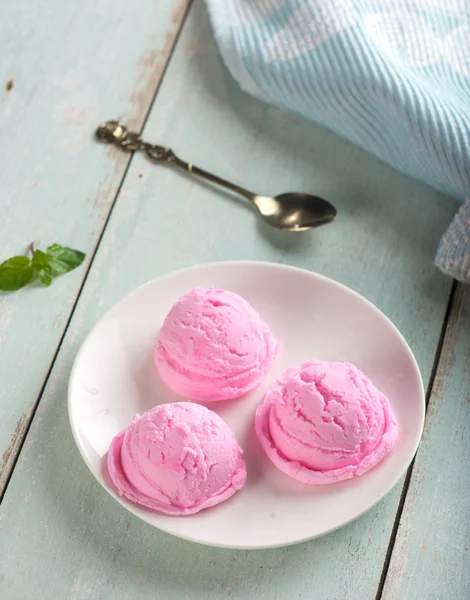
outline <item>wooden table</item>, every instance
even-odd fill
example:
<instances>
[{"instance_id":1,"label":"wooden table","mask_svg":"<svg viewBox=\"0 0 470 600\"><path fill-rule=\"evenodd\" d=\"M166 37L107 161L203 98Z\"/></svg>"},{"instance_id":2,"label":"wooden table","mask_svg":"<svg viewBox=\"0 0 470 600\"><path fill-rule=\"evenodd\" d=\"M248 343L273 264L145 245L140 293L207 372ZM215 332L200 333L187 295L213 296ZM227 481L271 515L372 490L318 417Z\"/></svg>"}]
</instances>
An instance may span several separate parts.
<instances>
[{"instance_id":1,"label":"wooden table","mask_svg":"<svg viewBox=\"0 0 470 600\"><path fill-rule=\"evenodd\" d=\"M22 252L32 240L41 245L59 242L88 252L85 265L45 289L38 286L0 297L0 596L1 600L191 599L428 600L470 599L470 290L443 276L431 263L438 241L456 209L455 201L404 177L321 128L242 94L220 62L202 1L176 0L70 0L66 2L12 0L2 3L0 25L2 45L0 108L1 137L0 259ZM289 548L266 551L225 551L188 543L160 532L134 518L101 489L87 469L72 440L66 409L67 382L76 351L94 322L118 300L144 281L179 268L203 262L230 259L252 259L286 263L323 273L357 290L383 310L398 326L415 352L427 389L428 408L425 434L415 461L404 480L370 513L330 536ZM175 171L97 144L92 135L98 122L116 117L218 174L265 193L295 189L315 192L333 200L340 212L335 224L304 235L282 234L266 230L242 204Z\"/></svg>"}]
</instances>

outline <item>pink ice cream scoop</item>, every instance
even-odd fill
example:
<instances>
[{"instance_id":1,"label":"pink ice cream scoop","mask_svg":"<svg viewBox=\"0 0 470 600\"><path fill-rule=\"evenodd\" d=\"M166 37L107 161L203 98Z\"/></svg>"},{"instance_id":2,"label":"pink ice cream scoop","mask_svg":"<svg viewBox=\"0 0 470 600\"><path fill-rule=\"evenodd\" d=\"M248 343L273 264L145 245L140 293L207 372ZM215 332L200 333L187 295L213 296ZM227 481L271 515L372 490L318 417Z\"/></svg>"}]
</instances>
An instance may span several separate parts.
<instances>
[{"instance_id":1,"label":"pink ice cream scoop","mask_svg":"<svg viewBox=\"0 0 470 600\"><path fill-rule=\"evenodd\" d=\"M195 289L183 296L171 309L162 326L155 353L156 366L163 380L178 393L196 400L209 401L235 398L247 393L257 387L270 369L280 346L258 314L245 300L235 293L211 288L207 290Z\"/></svg>"},{"instance_id":2,"label":"pink ice cream scoop","mask_svg":"<svg viewBox=\"0 0 470 600\"><path fill-rule=\"evenodd\" d=\"M333 483L361 475L376 465L391 450L398 436L398 424L388 400L359 369L349 363L318 361L304 362L299 369L289 369L270 387L256 412L255 421L256 434L264 450L275 466L288 475L302 482L313 485Z\"/></svg>"},{"instance_id":3,"label":"pink ice cream scoop","mask_svg":"<svg viewBox=\"0 0 470 600\"><path fill-rule=\"evenodd\" d=\"M112 480L120 495L135 503L169 515L190 515L223 502L244 486L246 478L246 469L241 450L231 429L218 415L203 406L186 402L160 405L142 415L137 415L127 428L113 439L108 454L108 469Z\"/></svg>"}]
</instances>

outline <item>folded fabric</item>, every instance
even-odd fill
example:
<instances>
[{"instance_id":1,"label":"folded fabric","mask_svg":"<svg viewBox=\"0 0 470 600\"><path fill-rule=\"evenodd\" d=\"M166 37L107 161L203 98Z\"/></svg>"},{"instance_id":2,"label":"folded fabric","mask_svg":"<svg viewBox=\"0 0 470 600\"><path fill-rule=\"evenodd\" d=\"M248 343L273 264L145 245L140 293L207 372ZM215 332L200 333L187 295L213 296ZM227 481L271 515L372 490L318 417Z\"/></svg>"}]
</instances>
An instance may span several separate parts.
<instances>
[{"instance_id":1,"label":"folded fabric","mask_svg":"<svg viewBox=\"0 0 470 600\"><path fill-rule=\"evenodd\" d=\"M299 0L206 0L217 40L223 57L232 74L246 91L265 101L298 113L327 127L380 158L400 171L459 199L470 198L470 0ZM447 273L463 281L470 282L470 199L459 211L441 242L435 263Z\"/></svg>"}]
</instances>

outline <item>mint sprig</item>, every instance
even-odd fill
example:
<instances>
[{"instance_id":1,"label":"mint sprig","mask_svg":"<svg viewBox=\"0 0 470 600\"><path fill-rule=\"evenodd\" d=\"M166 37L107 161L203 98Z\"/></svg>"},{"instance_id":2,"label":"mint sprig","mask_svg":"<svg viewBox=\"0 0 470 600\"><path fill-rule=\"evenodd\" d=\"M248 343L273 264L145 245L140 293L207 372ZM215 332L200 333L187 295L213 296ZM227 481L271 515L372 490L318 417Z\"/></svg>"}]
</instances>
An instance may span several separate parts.
<instances>
[{"instance_id":1,"label":"mint sprig","mask_svg":"<svg viewBox=\"0 0 470 600\"><path fill-rule=\"evenodd\" d=\"M51 284L54 278L71 271L82 264L85 258L85 254L76 250L56 244L51 245L44 251L37 249L31 244L30 248L31 254L31 258L27 256L15 256L3 262L0 266L0 290L9 292L18 290L30 283L33 279L37 278L43 285L48 286Z\"/></svg>"}]
</instances>

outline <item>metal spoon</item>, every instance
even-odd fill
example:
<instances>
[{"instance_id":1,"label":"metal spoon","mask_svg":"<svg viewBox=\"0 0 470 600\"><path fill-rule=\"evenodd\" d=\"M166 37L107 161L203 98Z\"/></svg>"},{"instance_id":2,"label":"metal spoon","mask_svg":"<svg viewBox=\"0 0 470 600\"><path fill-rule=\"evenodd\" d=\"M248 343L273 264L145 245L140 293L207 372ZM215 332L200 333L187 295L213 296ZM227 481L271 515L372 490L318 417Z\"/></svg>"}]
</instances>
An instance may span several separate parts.
<instances>
[{"instance_id":1,"label":"metal spoon","mask_svg":"<svg viewBox=\"0 0 470 600\"><path fill-rule=\"evenodd\" d=\"M123 125L115 121L109 121L100 125L96 133L98 139L105 143L111 143L131 152L142 151L153 161L170 163L192 174L226 188L248 199L256 208L261 216L269 225L282 230L297 231L302 231L328 223L334 219L337 213L335 207L327 201L317 196L301 193L286 193L272 197L258 195L199 168L178 158L171 149L157 145L144 142L138 133L130 131Z\"/></svg>"}]
</instances>

